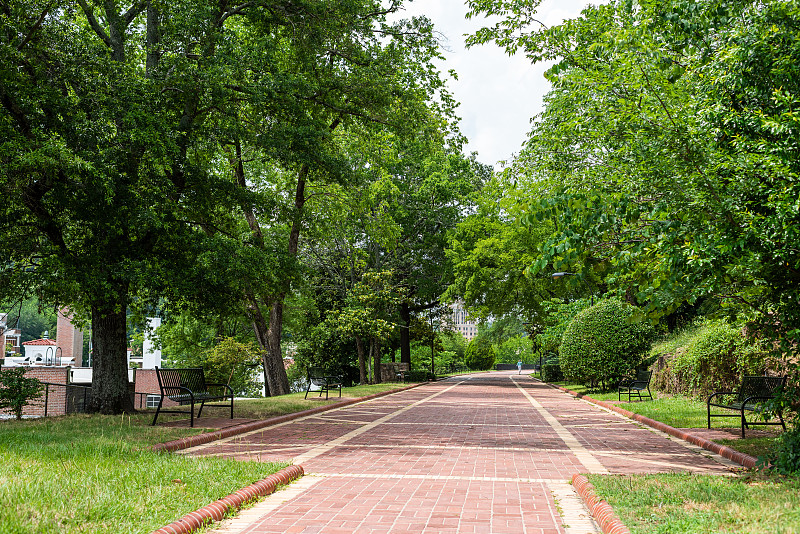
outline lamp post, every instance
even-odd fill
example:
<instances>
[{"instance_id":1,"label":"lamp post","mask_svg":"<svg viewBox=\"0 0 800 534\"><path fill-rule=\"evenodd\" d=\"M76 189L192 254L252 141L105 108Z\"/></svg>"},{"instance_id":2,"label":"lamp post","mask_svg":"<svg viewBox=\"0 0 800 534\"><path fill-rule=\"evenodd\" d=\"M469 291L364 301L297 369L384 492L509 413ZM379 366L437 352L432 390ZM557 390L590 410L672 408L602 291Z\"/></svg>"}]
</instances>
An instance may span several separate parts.
<instances>
[{"instance_id":1,"label":"lamp post","mask_svg":"<svg viewBox=\"0 0 800 534\"><path fill-rule=\"evenodd\" d=\"M572 276L576 275L576 273L568 272L556 272L551 275L552 278L556 280L566 276ZM593 300L593 294L590 294L590 299L592 307L594 303Z\"/></svg>"}]
</instances>

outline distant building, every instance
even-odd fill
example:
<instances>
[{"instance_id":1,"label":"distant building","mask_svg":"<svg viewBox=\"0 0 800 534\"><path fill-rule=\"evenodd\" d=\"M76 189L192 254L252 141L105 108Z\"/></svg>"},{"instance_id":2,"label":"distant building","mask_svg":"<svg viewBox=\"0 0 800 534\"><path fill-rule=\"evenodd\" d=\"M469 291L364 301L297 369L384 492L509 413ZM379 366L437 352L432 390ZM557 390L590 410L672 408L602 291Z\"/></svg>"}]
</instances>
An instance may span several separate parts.
<instances>
[{"instance_id":1,"label":"distant building","mask_svg":"<svg viewBox=\"0 0 800 534\"><path fill-rule=\"evenodd\" d=\"M21 352L21 329L15 327L11 328L7 323L8 319L8 315L5 313L0 313L0 359L8 355L19 355Z\"/></svg>"},{"instance_id":2,"label":"distant building","mask_svg":"<svg viewBox=\"0 0 800 534\"><path fill-rule=\"evenodd\" d=\"M73 362L75 365L82 366L83 356L83 343L84 339L82 330L75 327L71 322L72 314L68 309L64 308L58 311L57 318L57 331L56 339L59 356L65 361Z\"/></svg>"},{"instance_id":3,"label":"distant building","mask_svg":"<svg viewBox=\"0 0 800 534\"><path fill-rule=\"evenodd\" d=\"M452 312L452 322L455 330L460 333L467 341L471 341L478 334L478 325L474 320L470 319L468 313L461 303L455 303L450 305Z\"/></svg>"}]
</instances>

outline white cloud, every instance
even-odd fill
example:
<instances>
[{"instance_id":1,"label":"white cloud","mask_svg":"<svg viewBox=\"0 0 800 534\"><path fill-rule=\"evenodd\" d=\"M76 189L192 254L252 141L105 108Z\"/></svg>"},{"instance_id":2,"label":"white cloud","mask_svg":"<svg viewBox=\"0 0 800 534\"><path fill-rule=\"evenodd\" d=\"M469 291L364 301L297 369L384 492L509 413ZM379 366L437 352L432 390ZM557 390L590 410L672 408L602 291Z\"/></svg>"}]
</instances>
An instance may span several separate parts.
<instances>
[{"instance_id":1,"label":"white cloud","mask_svg":"<svg viewBox=\"0 0 800 534\"><path fill-rule=\"evenodd\" d=\"M465 20L467 9L463 0L417 0L407 4L402 17L424 15L432 20L437 30L446 37L445 62L439 66L444 73L451 68L457 72L459 79L449 83L450 90L461 104L456 112L462 117L461 128L469 140L467 152L477 151L479 161L494 165L501 160L509 160L521 147L530 128L530 119L541 111L542 99L550 85L542 76L548 65L541 64L533 65L522 55L510 57L500 48L492 44L466 49L464 45L464 34L472 33L486 23L485 19ZM587 3L581 0L545 0L539 10L541 21L548 25L559 24L564 18L576 16Z\"/></svg>"}]
</instances>

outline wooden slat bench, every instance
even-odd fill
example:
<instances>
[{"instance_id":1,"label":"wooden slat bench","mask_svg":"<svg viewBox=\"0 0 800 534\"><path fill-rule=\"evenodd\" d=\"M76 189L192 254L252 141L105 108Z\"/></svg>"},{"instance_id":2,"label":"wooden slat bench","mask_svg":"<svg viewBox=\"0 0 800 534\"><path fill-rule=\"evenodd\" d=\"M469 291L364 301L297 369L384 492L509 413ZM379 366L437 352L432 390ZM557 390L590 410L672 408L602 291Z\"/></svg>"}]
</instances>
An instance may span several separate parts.
<instances>
[{"instance_id":1,"label":"wooden slat bench","mask_svg":"<svg viewBox=\"0 0 800 534\"><path fill-rule=\"evenodd\" d=\"M763 402L775 398L786 384L786 377L752 376L744 376L739 389L735 391L721 391L713 393L707 400L708 428L711 429L711 417L735 417L740 418L742 439L745 437L745 429L751 426L758 426L780 425L786 429L781 412L777 413L780 422L761 422L747 421L745 415L746 411L754 412L758 411ZM716 414L711 413L711 406L739 412L735 414L728 413ZM719 399L726 395L732 396L730 402L726 403Z\"/></svg>"},{"instance_id":2,"label":"wooden slat bench","mask_svg":"<svg viewBox=\"0 0 800 534\"><path fill-rule=\"evenodd\" d=\"M621 400L621 394L626 391L628 395L628 402L630 402L632 394L637 395L640 401L645 397L653 399L652 395L649 389L649 385L652 375L651 371L638 370L637 373L636 379L632 380L626 380L619 383L618 390L618 400ZM646 390L646 394L642 393Z\"/></svg>"},{"instance_id":3,"label":"wooden slat bench","mask_svg":"<svg viewBox=\"0 0 800 534\"><path fill-rule=\"evenodd\" d=\"M342 381L341 377L328 374L320 367L309 367L308 372L308 385L305 397L307 400L308 394L311 390L312 385L319 388L319 398L324 390L327 401L329 392L332 389L339 389L339 397L341 397Z\"/></svg>"},{"instance_id":4,"label":"wooden slat bench","mask_svg":"<svg viewBox=\"0 0 800 534\"><path fill-rule=\"evenodd\" d=\"M208 404L209 407L230 407L230 416L233 420L233 389L226 384L216 383L206 383L203 368L184 368L168 369L155 367L158 380L161 396L152 424L156 424L159 413L188 413L184 410L171 410L161 409L165 397L183 406L190 405L190 426L193 427L194 421L194 403L201 403L197 416L199 418L206 403L224 401L226 404Z\"/></svg>"}]
</instances>

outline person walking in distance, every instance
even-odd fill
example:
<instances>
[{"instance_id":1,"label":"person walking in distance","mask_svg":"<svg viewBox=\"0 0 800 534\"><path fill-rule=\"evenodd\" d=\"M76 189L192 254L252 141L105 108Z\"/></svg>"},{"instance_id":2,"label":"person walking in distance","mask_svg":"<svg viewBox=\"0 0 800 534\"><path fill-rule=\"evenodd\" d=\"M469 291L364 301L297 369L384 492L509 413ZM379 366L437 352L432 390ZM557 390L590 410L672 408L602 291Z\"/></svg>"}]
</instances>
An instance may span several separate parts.
<instances>
[{"instance_id":1,"label":"person walking in distance","mask_svg":"<svg viewBox=\"0 0 800 534\"><path fill-rule=\"evenodd\" d=\"M518 370L518 374L521 374L522 366L523 364L521 360L518 360L517 365Z\"/></svg>"}]
</instances>

